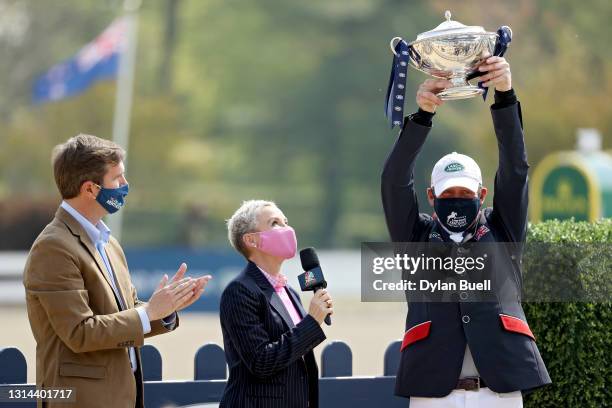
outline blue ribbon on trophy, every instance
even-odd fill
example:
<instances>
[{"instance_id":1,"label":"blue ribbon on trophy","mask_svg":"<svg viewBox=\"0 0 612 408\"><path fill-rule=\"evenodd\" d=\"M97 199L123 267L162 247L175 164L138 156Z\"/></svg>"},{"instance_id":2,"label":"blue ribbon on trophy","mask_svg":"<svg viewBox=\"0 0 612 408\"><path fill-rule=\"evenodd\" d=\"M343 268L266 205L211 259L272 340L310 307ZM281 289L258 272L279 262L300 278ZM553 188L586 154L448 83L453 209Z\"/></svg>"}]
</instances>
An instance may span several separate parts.
<instances>
[{"instance_id":1,"label":"blue ribbon on trophy","mask_svg":"<svg viewBox=\"0 0 612 408\"><path fill-rule=\"evenodd\" d=\"M409 59L410 47L403 39L397 37L392 40L392 43L398 40L393 49L394 53L391 72L385 102L385 111L386 117L390 120L391 128L403 124L403 115L406 83Z\"/></svg>"},{"instance_id":2,"label":"blue ribbon on trophy","mask_svg":"<svg viewBox=\"0 0 612 408\"><path fill-rule=\"evenodd\" d=\"M508 48L510 43L512 40L512 33L511 29L507 26L501 26L497 31L498 37L495 46L493 54L495 56L503 57ZM483 101L486 101L488 89L483 86L483 82L478 82L478 87L483 89ZM468 81L477 77L482 74L476 71L466 77Z\"/></svg>"},{"instance_id":3,"label":"blue ribbon on trophy","mask_svg":"<svg viewBox=\"0 0 612 408\"><path fill-rule=\"evenodd\" d=\"M396 37L391 40L390 46L393 52L393 58L391 72L388 85L385 102L385 114L390 123L391 128L402 125L404 116L404 106L406 87L408 66L411 61L418 70L426 72L431 66L425 58L421 59L420 53L413 47L412 43L408 43L400 37ZM485 101L489 90L484 87L482 82L479 82L477 86L471 86L466 82L482 75L483 74L476 69L465 76L465 80L464 85L461 90L465 94L461 95L445 95L442 99L459 99L474 96L481 93ZM497 36L493 49L492 55L502 57L507 50L512 39L512 30L507 26L502 26L496 32ZM447 11L447 20L450 20L450 13ZM485 33L492 36L496 33ZM449 90L456 91L456 87ZM469 89L465 93L465 88Z\"/></svg>"}]
</instances>

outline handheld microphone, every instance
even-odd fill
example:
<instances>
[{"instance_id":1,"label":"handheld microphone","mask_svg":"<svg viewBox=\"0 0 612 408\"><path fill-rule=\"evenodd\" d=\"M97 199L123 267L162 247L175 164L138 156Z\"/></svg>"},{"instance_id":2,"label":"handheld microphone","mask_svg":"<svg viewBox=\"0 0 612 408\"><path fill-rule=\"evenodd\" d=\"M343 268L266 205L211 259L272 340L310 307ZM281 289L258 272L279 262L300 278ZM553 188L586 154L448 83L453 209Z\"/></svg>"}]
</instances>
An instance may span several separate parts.
<instances>
[{"instance_id":1,"label":"handheld microphone","mask_svg":"<svg viewBox=\"0 0 612 408\"><path fill-rule=\"evenodd\" d=\"M306 248L300 251L300 257L302 268L305 272L297 277L302 291L316 291L327 287L327 283L324 278L320 265L319 260L314 248ZM323 319L327 325L331 325L331 318L329 314Z\"/></svg>"}]
</instances>

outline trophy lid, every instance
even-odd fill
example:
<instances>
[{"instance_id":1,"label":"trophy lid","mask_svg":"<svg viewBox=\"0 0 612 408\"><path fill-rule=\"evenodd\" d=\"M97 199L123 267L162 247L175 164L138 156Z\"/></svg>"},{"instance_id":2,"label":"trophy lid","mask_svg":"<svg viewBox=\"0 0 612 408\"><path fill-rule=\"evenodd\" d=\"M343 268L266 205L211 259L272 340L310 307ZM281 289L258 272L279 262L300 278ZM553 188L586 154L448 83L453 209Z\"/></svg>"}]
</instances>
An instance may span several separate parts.
<instances>
[{"instance_id":1,"label":"trophy lid","mask_svg":"<svg viewBox=\"0 0 612 408\"><path fill-rule=\"evenodd\" d=\"M451 12L446 9L445 16L446 20L432 30L424 32L418 35L416 41L428 39L441 36L461 34L485 34L486 32L482 26L466 26L460 22L451 20Z\"/></svg>"}]
</instances>

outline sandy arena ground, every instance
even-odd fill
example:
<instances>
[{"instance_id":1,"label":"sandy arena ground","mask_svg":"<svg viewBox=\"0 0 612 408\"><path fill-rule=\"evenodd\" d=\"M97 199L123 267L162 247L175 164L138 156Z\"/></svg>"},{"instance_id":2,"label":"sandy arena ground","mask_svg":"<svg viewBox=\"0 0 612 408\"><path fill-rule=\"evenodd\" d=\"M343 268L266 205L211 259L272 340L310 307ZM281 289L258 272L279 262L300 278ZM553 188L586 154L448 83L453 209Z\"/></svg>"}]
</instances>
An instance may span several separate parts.
<instances>
[{"instance_id":1,"label":"sandy arena ground","mask_svg":"<svg viewBox=\"0 0 612 408\"><path fill-rule=\"evenodd\" d=\"M335 299L335 308L332 327L323 326L328 339L324 344L338 339L348 343L353 352L353 374L357 376L382 376L384 352L390 342L401 338L403 334L406 307L405 303L363 303L354 299ZM211 313L181 313L181 327L175 332L148 339L146 343L155 345L163 357L163 379L188 380L193 378L193 359L197 350L201 345L211 342L222 345L222 337L218 315ZM26 357L28 365L28 382L35 382L35 343L31 333L25 307L0 307L0 314L4 329L0 333L0 348L9 347L18 347ZM315 349L318 360L324 345L320 345ZM307 308L310 295L305 295L302 300Z\"/></svg>"}]
</instances>

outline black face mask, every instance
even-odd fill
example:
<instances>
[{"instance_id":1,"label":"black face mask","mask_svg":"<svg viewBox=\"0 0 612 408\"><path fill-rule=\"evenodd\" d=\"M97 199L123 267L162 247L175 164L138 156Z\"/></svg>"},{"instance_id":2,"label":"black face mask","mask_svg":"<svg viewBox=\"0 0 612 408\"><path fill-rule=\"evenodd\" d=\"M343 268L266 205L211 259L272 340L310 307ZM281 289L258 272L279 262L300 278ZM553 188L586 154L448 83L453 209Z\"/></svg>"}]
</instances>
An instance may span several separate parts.
<instances>
[{"instance_id":1,"label":"black face mask","mask_svg":"<svg viewBox=\"0 0 612 408\"><path fill-rule=\"evenodd\" d=\"M465 231L475 220L479 212L481 204L479 198L434 198L434 208L437 216L441 224L447 229L453 233L459 233Z\"/></svg>"}]
</instances>

